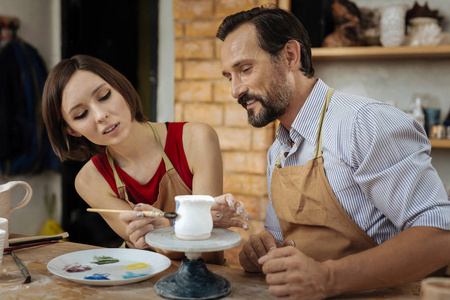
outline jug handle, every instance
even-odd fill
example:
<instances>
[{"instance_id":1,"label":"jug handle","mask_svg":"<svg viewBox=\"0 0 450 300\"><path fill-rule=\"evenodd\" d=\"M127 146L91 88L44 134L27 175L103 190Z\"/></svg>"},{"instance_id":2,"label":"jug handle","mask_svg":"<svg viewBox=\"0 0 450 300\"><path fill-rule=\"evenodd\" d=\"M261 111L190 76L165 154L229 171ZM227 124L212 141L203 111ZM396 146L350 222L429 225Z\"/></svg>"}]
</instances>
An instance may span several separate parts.
<instances>
[{"instance_id":1,"label":"jug handle","mask_svg":"<svg viewBox=\"0 0 450 300\"><path fill-rule=\"evenodd\" d=\"M27 183L23 181L15 181L11 183L10 189L12 189L18 185L23 185L26 190L26 194L24 198L17 204L16 205L11 207L10 210L10 212L23 207L27 205L31 199L33 193L32 190L31 186Z\"/></svg>"}]
</instances>

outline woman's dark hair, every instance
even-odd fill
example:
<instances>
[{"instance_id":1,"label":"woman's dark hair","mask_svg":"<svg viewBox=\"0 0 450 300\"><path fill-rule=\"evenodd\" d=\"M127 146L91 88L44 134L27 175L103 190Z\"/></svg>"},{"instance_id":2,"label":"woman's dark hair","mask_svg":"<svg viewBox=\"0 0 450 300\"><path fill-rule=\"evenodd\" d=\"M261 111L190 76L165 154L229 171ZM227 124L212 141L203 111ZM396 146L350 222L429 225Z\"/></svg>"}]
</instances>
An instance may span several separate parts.
<instances>
[{"instance_id":1,"label":"woman's dark hair","mask_svg":"<svg viewBox=\"0 0 450 300\"><path fill-rule=\"evenodd\" d=\"M258 41L259 45L262 49L270 54L272 58L276 58L289 40L295 40L300 43L301 51L301 65L300 69L304 75L310 78L314 76L314 71L311 58L311 43L307 31L298 19L291 13L279 8L274 5L266 6L256 7L250 10L240 12L225 18L219 27L216 36L220 40L224 41L228 34L235 30L243 24L249 23L255 26L258 37Z\"/></svg>"},{"instance_id":2,"label":"woman's dark hair","mask_svg":"<svg viewBox=\"0 0 450 300\"><path fill-rule=\"evenodd\" d=\"M138 94L132 85L122 74L106 63L96 58L85 55L76 55L71 58L63 60L54 67L49 74L46 80L43 92L42 107L42 113L44 121L52 147L55 153L62 161L67 160L87 161L93 156L100 154L102 150L102 146L94 144L84 137L76 137L69 135L66 131L67 124L63 118L61 108L63 91L71 77L79 70L89 71L101 77L116 90L120 93L127 103L133 118L139 122L145 122L146 118L143 114L142 105Z\"/></svg>"}]
</instances>

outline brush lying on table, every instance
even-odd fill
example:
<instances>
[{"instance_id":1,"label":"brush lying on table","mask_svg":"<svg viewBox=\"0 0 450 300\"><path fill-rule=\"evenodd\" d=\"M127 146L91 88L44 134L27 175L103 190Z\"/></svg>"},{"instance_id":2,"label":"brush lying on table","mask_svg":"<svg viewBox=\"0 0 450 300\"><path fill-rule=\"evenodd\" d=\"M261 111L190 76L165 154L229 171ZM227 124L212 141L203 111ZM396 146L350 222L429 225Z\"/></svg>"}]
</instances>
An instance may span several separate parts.
<instances>
[{"instance_id":1,"label":"brush lying on table","mask_svg":"<svg viewBox=\"0 0 450 300\"><path fill-rule=\"evenodd\" d=\"M20 249L32 247L49 244L56 243L59 241L57 240L47 240L49 241L39 242L34 242L34 241L27 244L19 245L20 246L15 246L4 248L4 253L11 252L11 251Z\"/></svg>"},{"instance_id":2,"label":"brush lying on table","mask_svg":"<svg viewBox=\"0 0 450 300\"><path fill-rule=\"evenodd\" d=\"M163 217L169 219L174 219L178 216L177 213L173 212L152 211L143 211L125 210L105 209L86 208L88 212L95 212L102 213L100 212L109 213L115 213L130 212L134 212L138 213L139 212L143 213L144 216L149 217Z\"/></svg>"},{"instance_id":3,"label":"brush lying on table","mask_svg":"<svg viewBox=\"0 0 450 300\"><path fill-rule=\"evenodd\" d=\"M55 243L65 238L69 237L69 234L66 232L63 233L54 235L38 236L34 236L15 238L9 239L9 247L4 249L4 252L8 252L14 250L42 245L53 243Z\"/></svg>"},{"instance_id":4,"label":"brush lying on table","mask_svg":"<svg viewBox=\"0 0 450 300\"><path fill-rule=\"evenodd\" d=\"M69 237L69 234L66 232L63 233L54 235L38 236L23 237L17 238L9 239L9 246L12 247L43 242L54 241L56 241Z\"/></svg>"},{"instance_id":5,"label":"brush lying on table","mask_svg":"<svg viewBox=\"0 0 450 300\"><path fill-rule=\"evenodd\" d=\"M11 255L14 259L25 279L23 283L30 283L31 281L31 276L29 272L25 266L22 262L15 254L13 251L9 251Z\"/></svg>"}]
</instances>

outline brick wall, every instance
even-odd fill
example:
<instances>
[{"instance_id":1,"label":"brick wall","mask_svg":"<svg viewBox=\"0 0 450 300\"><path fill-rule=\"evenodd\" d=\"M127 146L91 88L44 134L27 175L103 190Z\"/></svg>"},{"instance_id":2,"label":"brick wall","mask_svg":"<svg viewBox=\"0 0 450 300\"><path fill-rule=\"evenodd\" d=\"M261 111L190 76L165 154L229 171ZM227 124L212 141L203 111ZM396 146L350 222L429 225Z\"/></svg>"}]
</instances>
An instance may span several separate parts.
<instances>
[{"instance_id":1,"label":"brick wall","mask_svg":"<svg viewBox=\"0 0 450 300\"><path fill-rule=\"evenodd\" d=\"M194 121L205 122L212 126L218 134L221 146L224 168L224 192L234 194L237 199L244 202L251 216L250 231L236 229L241 235L244 242L251 234L260 232L264 227L265 210L268 200L266 174L266 153L273 140L274 134L274 125L259 129L254 128L248 124L246 111L231 96L229 82L223 78L220 57L221 41L215 38L216 31L222 20L228 15L260 5L266 4L268 0L173 0L175 32L175 121ZM227 260L232 266L239 266L238 255L241 247L236 247L225 252ZM284 3L279 3L281 8Z\"/></svg>"}]
</instances>

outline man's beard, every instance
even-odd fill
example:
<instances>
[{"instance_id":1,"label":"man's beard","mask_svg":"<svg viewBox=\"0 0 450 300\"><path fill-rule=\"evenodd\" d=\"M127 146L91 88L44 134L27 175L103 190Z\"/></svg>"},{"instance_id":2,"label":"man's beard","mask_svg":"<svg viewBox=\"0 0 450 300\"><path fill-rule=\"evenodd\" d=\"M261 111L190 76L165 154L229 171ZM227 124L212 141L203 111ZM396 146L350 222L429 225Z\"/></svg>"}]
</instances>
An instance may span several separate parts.
<instances>
[{"instance_id":1,"label":"man's beard","mask_svg":"<svg viewBox=\"0 0 450 300\"><path fill-rule=\"evenodd\" d=\"M274 70L273 78L270 83L268 92L264 95L258 95L249 92L237 100L246 109L246 102L251 99L252 99L261 103L262 107L258 114L255 113L254 109L247 109L248 121L252 126L259 128L263 127L274 121L284 114L289 106L289 101L292 95L292 89L289 85L280 68L275 65Z\"/></svg>"}]
</instances>

